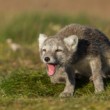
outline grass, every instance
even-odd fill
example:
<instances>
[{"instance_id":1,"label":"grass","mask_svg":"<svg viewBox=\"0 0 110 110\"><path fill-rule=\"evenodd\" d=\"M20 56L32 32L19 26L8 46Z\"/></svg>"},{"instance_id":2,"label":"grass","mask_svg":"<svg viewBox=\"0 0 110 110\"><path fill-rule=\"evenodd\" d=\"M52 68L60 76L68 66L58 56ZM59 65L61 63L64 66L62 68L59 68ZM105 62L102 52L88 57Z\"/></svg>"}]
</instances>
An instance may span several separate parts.
<instances>
[{"instance_id":1,"label":"grass","mask_svg":"<svg viewBox=\"0 0 110 110\"><path fill-rule=\"evenodd\" d=\"M44 65L41 62L39 56L37 40L39 33L45 33L49 35L53 35L54 34L60 29L64 26L71 23L77 23L95 26L101 30L109 36L110 34L110 27L109 25L110 21L106 21L97 19L95 18L91 19L84 15L76 16L78 17L62 16L50 14L46 15L34 14L23 14L20 16L18 16L14 18L10 22L5 25L4 24L4 28L0 27L0 110L31 110L29 109L36 110L46 110L44 109L51 110L86 110L109 110L110 108L109 101L110 103L110 81L105 79L106 91L100 94L94 94L94 88L92 82L88 82L84 80L86 79L77 80L76 84L76 90L74 96L70 98L58 98L58 95L63 91L64 87L64 85L60 84L51 84L50 80L46 73ZM10 37L14 42L19 43L22 47L23 49L17 51L13 51L7 43L6 40Z\"/></svg>"},{"instance_id":2,"label":"grass","mask_svg":"<svg viewBox=\"0 0 110 110\"><path fill-rule=\"evenodd\" d=\"M3 96L7 95L5 96L17 97L21 96L26 97L24 96L28 97L32 97L47 96L54 96L61 91L61 87L60 86L62 85L56 85L56 87L51 84L49 79L46 74L47 73L43 73L45 72L38 70L40 71L35 70L20 69L18 71L18 69L14 71L2 81L1 86L1 90L3 90L2 92L6 94L2 94Z\"/></svg>"},{"instance_id":3,"label":"grass","mask_svg":"<svg viewBox=\"0 0 110 110\"><path fill-rule=\"evenodd\" d=\"M97 27L101 28L100 24L101 26L102 24L104 29L107 25L108 26L109 22L107 22L100 20L96 20L95 18L91 20L91 19L84 15L82 15L75 17L70 17L57 15L49 14L44 16L39 14L33 14L31 15L25 14L22 15L12 19L12 20L7 26L6 25L4 29L2 29L0 40L1 41L3 42L4 41L8 38L12 38L13 40L17 42L21 43L25 44L24 43L28 44L31 43L36 42L37 38L40 32L41 33L45 33L49 35L53 35L54 34L60 29L66 25L69 24L74 23L85 24L95 26L99 26ZM95 19L95 23L94 21Z\"/></svg>"},{"instance_id":4,"label":"grass","mask_svg":"<svg viewBox=\"0 0 110 110\"><path fill-rule=\"evenodd\" d=\"M0 97L1 95L0 102L0 109L3 110L16 110L14 109L21 110L30 110L28 109L37 110L46 110L44 109L52 110L50 109L57 110L55 109L62 110L68 110L66 109L72 110L72 109L76 110L80 109L81 110L109 110L110 108L109 102L110 100L110 93L109 95L110 87L110 86L107 80L107 83L106 90L104 93L95 95L93 92L93 87L92 82L90 82L82 87L79 86L82 84L83 80L80 82L77 81L77 86L76 91L74 95L74 97L68 98L58 98L59 93L63 90L64 86L62 85L55 85L51 84L49 78L44 71L40 70L28 69L24 69L20 68L22 69L15 70L6 76L2 76L1 81L2 79L0 86Z\"/></svg>"}]
</instances>

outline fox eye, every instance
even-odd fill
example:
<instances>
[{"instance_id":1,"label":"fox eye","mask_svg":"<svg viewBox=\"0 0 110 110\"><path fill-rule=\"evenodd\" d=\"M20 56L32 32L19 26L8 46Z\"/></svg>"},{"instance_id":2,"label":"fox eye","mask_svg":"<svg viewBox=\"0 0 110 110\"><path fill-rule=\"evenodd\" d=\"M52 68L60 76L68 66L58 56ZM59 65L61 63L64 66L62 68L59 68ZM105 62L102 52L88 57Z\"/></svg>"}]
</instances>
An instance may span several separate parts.
<instances>
[{"instance_id":1,"label":"fox eye","mask_svg":"<svg viewBox=\"0 0 110 110\"><path fill-rule=\"evenodd\" d=\"M43 52L46 52L46 49L42 49Z\"/></svg>"},{"instance_id":2,"label":"fox eye","mask_svg":"<svg viewBox=\"0 0 110 110\"><path fill-rule=\"evenodd\" d=\"M57 48L56 52L62 52L64 50L58 49Z\"/></svg>"}]
</instances>

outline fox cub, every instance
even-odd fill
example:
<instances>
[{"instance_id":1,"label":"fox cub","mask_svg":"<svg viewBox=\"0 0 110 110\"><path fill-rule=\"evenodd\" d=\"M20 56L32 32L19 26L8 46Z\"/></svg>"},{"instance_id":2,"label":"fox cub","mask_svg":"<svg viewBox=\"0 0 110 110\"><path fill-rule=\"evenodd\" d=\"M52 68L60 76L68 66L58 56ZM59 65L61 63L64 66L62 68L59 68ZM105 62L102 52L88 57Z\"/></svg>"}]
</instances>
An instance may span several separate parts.
<instances>
[{"instance_id":1,"label":"fox cub","mask_svg":"<svg viewBox=\"0 0 110 110\"><path fill-rule=\"evenodd\" d=\"M103 33L96 29L88 26L85 26L77 24L71 24L69 25L68 25L62 29L56 34L52 36L48 37L44 34L40 34L39 37L39 50L41 58L42 62L43 61L47 68L47 72L50 77L51 81L55 83L60 82L65 82L65 86L64 91L60 93L60 97L65 97L72 96L74 92L75 86L75 76L76 71L82 75L89 77L92 77L93 85L94 83L95 93L98 93L104 90L104 86L103 77L108 77L110 73L110 42L107 37Z\"/></svg>"}]
</instances>

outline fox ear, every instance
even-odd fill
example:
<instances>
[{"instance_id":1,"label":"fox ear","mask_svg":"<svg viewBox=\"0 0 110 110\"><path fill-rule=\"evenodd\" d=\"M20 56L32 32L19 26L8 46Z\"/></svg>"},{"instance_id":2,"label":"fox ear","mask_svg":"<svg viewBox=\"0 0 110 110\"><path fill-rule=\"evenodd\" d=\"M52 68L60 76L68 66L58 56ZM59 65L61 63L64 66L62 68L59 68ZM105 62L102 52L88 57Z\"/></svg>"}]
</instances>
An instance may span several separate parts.
<instances>
[{"instance_id":1,"label":"fox ear","mask_svg":"<svg viewBox=\"0 0 110 110\"><path fill-rule=\"evenodd\" d=\"M76 50L77 49L78 41L78 37L75 35L70 35L72 36L68 36L67 38L64 38L64 41L67 47L69 47L69 49Z\"/></svg>"},{"instance_id":2,"label":"fox ear","mask_svg":"<svg viewBox=\"0 0 110 110\"><path fill-rule=\"evenodd\" d=\"M39 40L38 38L39 43L39 47L40 49L42 45L47 38L48 37L44 34L39 34Z\"/></svg>"}]
</instances>

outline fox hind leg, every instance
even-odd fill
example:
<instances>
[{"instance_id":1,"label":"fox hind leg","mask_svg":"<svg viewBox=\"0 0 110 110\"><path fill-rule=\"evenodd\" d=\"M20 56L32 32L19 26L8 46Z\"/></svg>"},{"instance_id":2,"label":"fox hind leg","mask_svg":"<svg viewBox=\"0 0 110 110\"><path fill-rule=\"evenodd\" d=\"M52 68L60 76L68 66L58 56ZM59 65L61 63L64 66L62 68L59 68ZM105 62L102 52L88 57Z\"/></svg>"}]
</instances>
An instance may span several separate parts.
<instances>
[{"instance_id":1,"label":"fox hind leg","mask_svg":"<svg viewBox=\"0 0 110 110\"><path fill-rule=\"evenodd\" d=\"M92 73L92 78L95 89L95 93L98 93L104 91L104 84L102 74L103 74L101 61L100 56L96 56L98 57L93 57L90 61L90 65Z\"/></svg>"}]
</instances>

